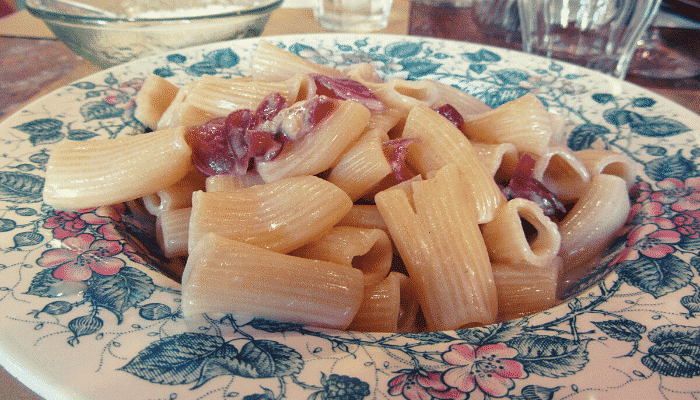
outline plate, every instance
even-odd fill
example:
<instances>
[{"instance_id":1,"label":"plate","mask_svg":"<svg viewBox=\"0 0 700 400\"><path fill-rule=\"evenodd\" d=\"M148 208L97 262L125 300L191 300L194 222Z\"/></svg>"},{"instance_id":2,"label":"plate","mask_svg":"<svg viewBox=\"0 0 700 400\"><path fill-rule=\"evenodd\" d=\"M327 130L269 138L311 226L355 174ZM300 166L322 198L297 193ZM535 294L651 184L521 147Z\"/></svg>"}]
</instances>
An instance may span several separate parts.
<instances>
[{"instance_id":1,"label":"plate","mask_svg":"<svg viewBox=\"0 0 700 400\"><path fill-rule=\"evenodd\" d=\"M434 79L462 88L494 107L533 91L552 111L565 115L569 121L568 145L574 149L606 147L629 155L639 166L630 220L598 266L580 281L581 294L552 309L524 319L467 330L413 334L390 334L339 332L265 320L204 317L195 324L184 323L180 311L179 285L160 271L164 262L153 252L154 240L132 209L103 207L78 213L55 211L41 202L46 161L53 145L61 140L88 140L144 133L144 128L133 119L134 97L146 76L155 73L180 86L206 73L226 77L247 75L258 38L218 43L142 59L98 73L60 89L26 107L0 125L2 163L0 170L0 245L4 251L0 268L0 352L2 365L41 395L52 399L444 399L544 399L641 398L690 399L700 396L700 263L700 176L698 172L700 117L649 91L580 67L512 51L456 41L389 35L320 34L263 38L316 63L338 67L369 61L387 78ZM54 277L53 271L61 266L80 268L98 251L113 265L123 265L115 275L94 273L84 282L65 282ZM460 387L448 387L441 378L447 371L462 378Z\"/></svg>"}]
</instances>

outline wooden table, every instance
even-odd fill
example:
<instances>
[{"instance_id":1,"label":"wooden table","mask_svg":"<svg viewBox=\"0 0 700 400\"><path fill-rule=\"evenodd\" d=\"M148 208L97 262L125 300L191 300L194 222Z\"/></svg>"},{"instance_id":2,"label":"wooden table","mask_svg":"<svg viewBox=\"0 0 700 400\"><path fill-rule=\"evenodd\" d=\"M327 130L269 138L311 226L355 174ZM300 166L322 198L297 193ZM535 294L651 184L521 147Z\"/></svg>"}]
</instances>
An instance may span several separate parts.
<instances>
[{"instance_id":1,"label":"wooden table","mask_svg":"<svg viewBox=\"0 0 700 400\"><path fill-rule=\"evenodd\" d=\"M54 37L42 23L23 11L0 20L0 117L0 121L30 101L42 96L51 91L100 70L101 69L75 55ZM302 33L316 33L327 32L314 19L311 9L282 8L274 12L262 36ZM696 78L679 81L637 80L632 78L628 80L646 87L700 114L700 79ZM0 400L39 400L40 398L0 368ZM379 33L406 34L408 29L409 0L394 0L389 26ZM689 51L700 58L700 52L695 41ZM680 37L692 38L692 36L680 35ZM11 91L3 83L12 87Z\"/></svg>"}]
</instances>

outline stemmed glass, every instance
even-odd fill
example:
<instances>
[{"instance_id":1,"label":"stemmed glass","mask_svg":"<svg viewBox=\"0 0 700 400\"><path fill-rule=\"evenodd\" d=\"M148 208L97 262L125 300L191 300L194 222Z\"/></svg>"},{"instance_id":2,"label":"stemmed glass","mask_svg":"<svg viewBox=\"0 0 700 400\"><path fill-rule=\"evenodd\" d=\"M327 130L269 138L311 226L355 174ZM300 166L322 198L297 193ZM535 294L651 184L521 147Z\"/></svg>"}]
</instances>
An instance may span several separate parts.
<instances>
[{"instance_id":1,"label":"stemmed glass","mask_svg":"<svg viewBox=\"0 0 700 400\"><path fill-rule=\"evenodd\" d=\"M635 55L631 62L628 75L634 75L647 78L664 79L683 79L700 75L700 61L666 45L662 36L659 27L652 24L640 41L639 46Z\"/></svg>"}]
</instances>

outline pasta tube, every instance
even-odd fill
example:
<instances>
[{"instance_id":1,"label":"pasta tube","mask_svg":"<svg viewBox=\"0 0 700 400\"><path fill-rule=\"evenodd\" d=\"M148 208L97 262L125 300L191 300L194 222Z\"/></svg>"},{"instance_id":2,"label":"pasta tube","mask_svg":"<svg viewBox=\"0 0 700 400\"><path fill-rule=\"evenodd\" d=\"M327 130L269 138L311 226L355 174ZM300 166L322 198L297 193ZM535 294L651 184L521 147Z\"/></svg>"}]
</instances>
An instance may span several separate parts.
<instances>
[{"instance_id":1,"label":"pasta tube","mask_svg":"<svg viewBox=\"0 0 700 400\"><path fill-rule=\"evenodd\" d=\"M81 209L133 200L169 187L183 178L191 169L191 149L184 140L185 128L154 131L147 134L81 142L69 141L60 142L52 149L47 166L43 195L45 204L60 209Z\"/></svg>"},{"instance_id":2,"label":"pasta tube","mask_svg":"<svg viewBox=\"0 0 700 400\"><path fill-rule=\"evenodd\" d=\"M238 316L250 316L344 330L351 322L360 306L364 292L361 271L328 262L304 259L274 252L255 246L223 238L213 234L207 234L190 254L183 274L182 285L182 314L187 318L203 313L229 313Z\"/></svg>"},{"instance_id":3,"label":"pasta tube","mask_svg":"<svg viewBox=\"0 0 700 400\"><path fill-rule=\"evenodd\" d=\"M393 78L380 85L372 85L373 92L386 104L390 107L408 112L417 105L433 107L449 104L459 111L464 119L492 110L491 108L480 100L457 88L432 80L411 81L397 78Z\"/></svg>"},{"instance_id":4,"label":"pasta tube","mask_svg":"<svg viewBox=\"0 0 700 400\"><path fill-rule=\"evenodd\" d=\"M505 198L489 172L480 160L476 151L467 138L448 120L426 106L415 106L409 114L402 135L406 138L417 138L421 140L409 146L408 163L425 177L431 171L437 170L450 163L454 163L458 166L468 198L472 199L479 223L484 223L492 220L497 209L505 202Z\"/></svg>"},{"instance_id":5,"label":"pasta tube","mask_svg":"<svg viewBox=\"0 0 700 400\"><path fill-rule=\"evenodd\" d=\"M477 142L494 143L513 143L521 153L525 152L535 155L543 155L553 135L550 115L543 104L534 94L529 93L519 98L490 111L464 121L463 130L469 139Z\"/></svg>"},{"instance_id":6,"label":"pasta tube","mask_svg":"<svg viewBox=\"0 0 700 400\"><path fill-rule=\"evenodd\" d=\"M155 193L149 194L143 197L144 206L152 215L158 215L165 211L191 207L191 198L194 191L205 189L205 177L195 170L191 170L184 178L172 185Z\"/></svg>"},{"instance_id":7,"label":"pasta tube","mask_svg":"<svg viewBox=\"0 0 700 400\"><path fill-rule=\"evenodd\" d=\"M557 293L562 261L560 257L553 257L546 266L537 267L525 266L517 264L509 264L493 263L492 267L498 295L499 313L499 320L513 319L545 310L557 304Z\"/></svg>"},{"instance_id":8,"label":"pasta tube","mask_svg":"<svg viewBox=\"0 0 700 400\"><path fill-rule=\"evenodd\" d=\"M604 174L608 174L618 176L626 181L628 188L633 184L636 179L636 168L634 162L626 155L607 150L586 149L575 152L575 156L585 165L591 175Z\"/></svg>"},{"instance_id":9,"label":"pasta tube","mask_svg":"<svg viewBox=\"0 0 700 400\"><path fill-rule=\"evenodd\" d=\"M559 225L559 229L562 237L560 255L563 260L563 267L565 271L571 270L584 263L607 248L624 224L630 211L630 203L626 183L622 178L614 175L600 174L602 175L594 175L589 186L584 194L576 203L573 208Z\"/></svg>"},{"instance_id":10,"label":"pasta tube","mask_svg":"<svg viewBox=\"0 0 700 400\"><path fill-rule=\"evenodd\" d=\"M189 251L193 250L199 240L209 233L214 233L227 238L252 244L285 254L327 233L350 209L353 203L341 189L323 179L313 176L302 176L228 192L197 192L193 194L189 236Z\"/></svg>"},{"instance_id":11,"label":"pasta tube","mask_svg":"<svg viewBox=\"0 0 700 400\"><path fill-rule=\"evenodd\" d=\"M364 278L365 286L371 286L379 283L387 276L391 267L393 254L392 244L386 232L379 229L370 229L336 226L328 233L317 240L309 243L290 253L290 255L306 258L332 262L361 270Z\"/></svg>"},{"instance_id":12,"label":"pasta tube","mask_svg":"<svg viewBox=\"0 0 700 400\"><path fill-rule=\"evenodd\" d=\"M389 231L376 205L372 205L354 204L349 212L339 221L337 225L374 229L381 229L385 231Z\"/></svg>"},{"instance_id":13,"label":"pasta tube","mask_svg":"<svg viewBox=\"0 0 700 400\"><path fill-rule=\"evenodd\" d=\"M179 209L164 211L157 216L155 225L156 231L156 237L163 253L166 257L170 258L187 255L188 245L189 222L191 214L191 208L183 208Z\"/></svg>"},{"instance_id":14,"label":"pasta tube","mask_svg":"<svg viewBox=\"0 0 700 400\"><path fill-rule=\"evenodd\" d=\"M364 296L360 307L348 329L365 332L403 332L417 332L416 320L419 306L411 290L409 280L406 275L396 272L391 272L387 277L377 284L365 289Z\"/></svg>"},{"instance_id":15,"label":"pasta tube","mask_svg":"<svg viewBox=\"0 0 700 400\"><path fill-rule=\"evenodd\" d=\"M408 113L398 109L388 108L380 112L373 112L363 133L358 141L361 142L368 140L373 140L378 139L382 142L386 141L390 139L391 131L399 125L406 117Z\"/></svg>"},{"instance_id":16,"label":"pasta tube","mask_svg":"<svg viewBox=\"0 0 700 400\"><path fill-rule=\"evenodd\" d=\"M474 142L472 144L479 158L484 164L491 175L498 182L507 182L519 160L519 156L517 148L511 143L490 144Z\"/></svg>"},{"instance_id":17,"label":"pasta tube","mask_svg":"<svg viewBox=\"0 0 700 400\"><path fill-rule=\"evenodd\" d=\"M338 108L312 131L300 139L286 144L280 154L271 160L259 162L255 165L258 172L265 182L270 182L287 177L318 174L334 166L342 155L358 138L364 129L370 117L369 110L357 102L351 101L339 101Z\"/></svg>"},{"instance_id":18,"label":"pasta tube","mask_svg":"<svg viewBox=\"0 0 700 400\"><path fill-rule=\"evenodd\" d=\"M341 157L337 164L332 168L327 178L329 182L333 183L345 191L354 202L359 199L367 192L378 184L386 177L392 174L393 170L389 164L383 151L381 142L379 138L357 143Z\"/></svg>"},{"instance_id":19,"label":"pasta tube","mask_svg":"<svg viewBox=\"0 0 700 400\"><path fill-rule=\"evenodd\" d=\"M253 171L249 171L244 175L213 175L206 178L205 187L207 192L228 191L246 188L263 184L265 183L257 172Z\"/></svg>"},{"instance_id":20,"label":"pasta tube","mask_svg":"<svg viewBox=\"0 0 700 400\"><path fill-rule=\"evenodd\" d=\"M254 79L262 81L279 81L291 78L299 73L303 74L316 73L331 76L338 76L342 75L340 71L334 68L320 65L311 62L290 52L277 47L269 42L261 39L252 57L251 66L251 72Z\"/></svg>"},{"instance_id":21,"label":"pasta tube","mask_svg":"<svg viewBox=\"0 0 700 400\"><path fill-rule=\"evenodd\" d=\"M481 226L481 230L487 247L490 258L493 262L507 263L541 267L549 263L559 253L561 242L561 237L556 224L544 215L542 208L532 201L520 198L516 198L509 201L499 209L494 220Z\"/></svg>"},{"instance_id":22,"label":"pasta tube","mask_svg":"<svg viewBox=\"0 0 700 400\"><path fill-rule=\"evenodd\" d=\"M225 117L233 111L241 109L256 109L266 96L272 93L279 93L287 102L292 103L296 100L302 81L302 75L294 76L284 81L277 82L254 81L247 78L226 79L209 75L204 75L196 81L187 85L164 112L158 124L158 128L201 125L216 117Z\"/></svg>"},{"instance_id":23,"label":"pasta tube","mask_svg":"<svg viewBox=\"0 0 700 400\"><path fill-rule=\"evenodd\" d=\"M494 322L497 315L497 297L486 246L479 229L475 214L471 208L466 194L467 188L455 164L449 164L437 172L434 179L412 182L414 207L406 192L400 189L389 189L376 194L376 202L408 271L412 284L430 330L449 330L477 324L486 324Z\"/></svg>"},{"instance_id":24,"label":"pasta tube","mask_svg":"<svg viewBox=\"0 0 700 400\"><path fill-rule=\"evenodd\" d=\"M536 161L533 172L533 178L541 182L562 201L567 202L572 201L580 197L590 181L590 175L586 167L576 156L573 151L566 147L550 147Z\"/></svg>"},{"instance_id":25,"label":"pasta tube","mask_svg":"<svg viewBox=\"0 0 700 400\"><path fill-rule=\"evenodd\" d=\"M135 99L136 106L134 117L150 129L156 129L158 122L165 111L176 97L179 91L179 88L158 75L153 74L147 77L144 81Z\"/></svg>"}]
</instances>

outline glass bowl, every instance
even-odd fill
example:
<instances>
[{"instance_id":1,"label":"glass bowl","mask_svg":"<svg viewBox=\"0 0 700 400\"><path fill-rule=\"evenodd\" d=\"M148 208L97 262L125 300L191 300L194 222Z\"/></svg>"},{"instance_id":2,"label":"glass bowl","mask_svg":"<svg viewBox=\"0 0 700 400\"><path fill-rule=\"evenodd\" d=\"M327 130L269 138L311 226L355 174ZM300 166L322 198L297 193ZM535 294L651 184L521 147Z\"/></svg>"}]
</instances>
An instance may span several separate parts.
<instances>
[{"instance_id":1,"label":"glass bowl","mask_svg":"<svg viewBox=\"0 0 700 400\"><path fill-rule=\"evenodd\" d=\"M108 67L145 56L206 43L257 36L261 34L272 12L281 6L283 0L133 0L116 1L104 0L27 0L26 7L35 16L43 20L50 30L74 52L91 62L103 67Z\"/></svg>"}]
</instances>

